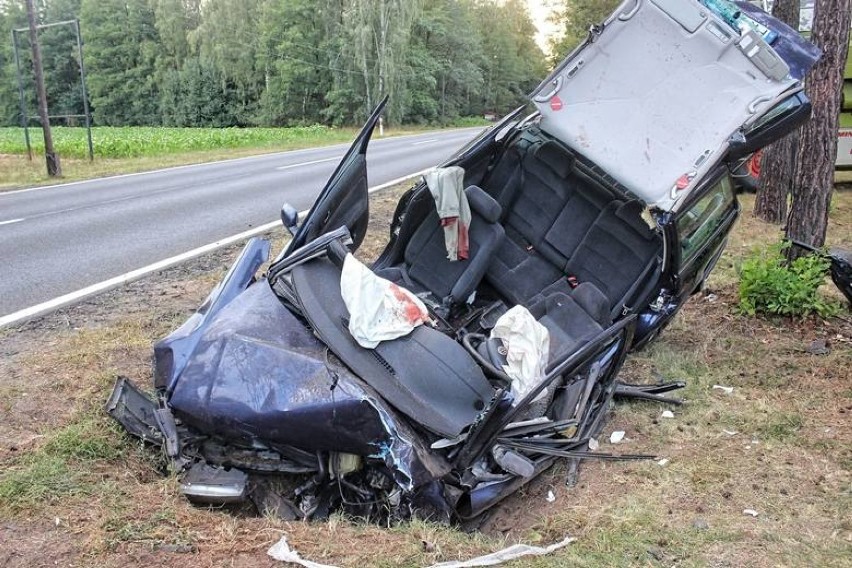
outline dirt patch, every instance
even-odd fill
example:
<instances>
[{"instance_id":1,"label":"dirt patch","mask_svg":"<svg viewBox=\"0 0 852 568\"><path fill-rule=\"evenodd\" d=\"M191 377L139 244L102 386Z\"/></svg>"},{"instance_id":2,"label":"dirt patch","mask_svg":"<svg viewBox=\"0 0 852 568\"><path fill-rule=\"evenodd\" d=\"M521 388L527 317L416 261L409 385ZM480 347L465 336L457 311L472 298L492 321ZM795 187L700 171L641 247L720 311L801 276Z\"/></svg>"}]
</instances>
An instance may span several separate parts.
<instances>
[{"instance_id":1,"label":"dirt patch","mask_svg":"<svg viewBox=\"0 0 852 568\"><path fill-rule=\"evenodd\" d=\"M852 524L848 519L852 463L852 374L851 314L829 320L749 319L736 314L736 268L752 246L778 238L778 230L750 218L751 198L745 198L743 217L706 292L690 301L661 339L646 351L631 356L622 375L633 380L686 379L686 405L670 408L675 418L662 418L663 405L644 403L618 404L612 411L601 448L659 455L664 463L583 463L576 486L567 487L567 466L559 464L503 504L476 535L419 522L391 528L365 525L338 517L321 524L289 523L229 511L193 507L179 496L175 479L162 474L163 462L119 431L99 410L116 374L126 374L145 387L150 384L151 344L189 317L230 265L240 247L218 251L52 315L0 333L0 543L0 566L96 565L101 566L274 566L265 551L283 534L308 559L347 566L418 566L493 550L513 541L549 543L571 534L580 540L552 558L517 565L628 566L827 566L848 564L852 542ZM373 195L372 220L362 254L367 259L380 251L397 200L406 186ZM852 193L835 198L829 241L852 246ZM608 445L608 434L615 429L626 431L626 441L618 448ZM829 353L815 356L807 349L815 339L824 340ZM283 239L278 231L273 251L279 250ZM713 385L734 387L728 395Z\"/></svg>"}]
</instances>

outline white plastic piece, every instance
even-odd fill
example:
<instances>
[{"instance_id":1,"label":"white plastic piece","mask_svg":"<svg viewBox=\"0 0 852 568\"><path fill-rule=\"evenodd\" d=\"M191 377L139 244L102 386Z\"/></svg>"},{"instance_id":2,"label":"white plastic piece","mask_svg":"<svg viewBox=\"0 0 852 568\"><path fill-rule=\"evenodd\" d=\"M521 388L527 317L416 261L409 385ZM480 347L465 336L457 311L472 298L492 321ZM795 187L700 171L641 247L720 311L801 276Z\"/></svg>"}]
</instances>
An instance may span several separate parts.
<instances>
[{"instance_id":1,"label":"white plastic piece","mask_svg":"<svg viewBox=\"0 0 852 568\"><path fill-rule=\"evenodd\" d=\"M350 316L349 330L355 340L364 348L373 349L382 341L397 339L410 333L414 328L429 320L428 311L422 301L409 291L385 279L376 276L372 271L350 254L346 255L341 275L341 294Z\"/></svg>"},{"instance_id":2,"label":"white plastic piece","mask_svg":"<svg viewBox=\"0 0 852 568\"><path fill-rule=\"evenodd\" d=\"M756 510L752 509L744 509L742 514L754 517L758 517L760 515L759 514Z\"/></svg>"},{"instance_id":3,"label":"white plastic piece","mask_svg":"<svg viewBox=\"0 0 852 568\"><path fill-rule=\"evenodd\" d=\"M590 451L596 451L599 449L600 445L598 441L594 438L590 438L588 443L588 447Z\"/></svg>"},{"instance_id":4,"label":"white plastic piece","mask_svg":"<svg viewBox=\"0 0 852 568\"><path fill-rule=\"evenodd\" d=\"M669 410L666 410L662 412L661 417L664 418L674 418L675 416L673 412Z\"/></svg>"},{"instance_id":5,"label":"white plastic piece","mask_svg":"<svg viewBox=\"0 0 852 568\"><path fill-rule=\"evenodd\" d=\"M308 568L339 568L336 566L322 564L303 559L295 550L291 549L285 537L283 534L281 538L278 542L268 549L267 554L274 559L281 561L299 565Z\"/></svg>"},{"instance_id":6,"label":"white plastic piece","mask_svg":"<svg viewBox=\"0 0 852 568\"><path fill-rule=\"evenodd\" d=\"M613 431L610 437L610 443L613 444L617 444L623 441L625 436L625 432L623 431Z\"/></svg>"},{"instance_id":7,"label":"white plastic piece","mask_svg":"<svg viewBox=\"0 0 852 568\"><path fill-rule=\"evenodd\" d=\"M721 390L724 394L728 395L732 394L734 389L733 387L718 385L713 385L712 389L715 390Z\"/></svg>"},{"instance_id":8,"label":"white plastic piece","mask_svg":"<svg viewBox=\"0 0 852 568\"><path fill-rule=\"evenodd\" d=\"M486 566L494 566L526 556L543 556L565 547L575 541L576 539L569 537L561 541L552 545L545 547L539 547L522 544L515 544L497 552L464 561L456 561L444 562L432 565L427 568L470 568Z\"/></svg>"},{"instance_id":9,"label":"white plastic piece","mask_svg":"<svg viewBox=\"0 0 852 568\"><path fill-rule=\"evenodd\" d=\"M670 460L668 458L664 458L662 459L661 459L656 462L659 466L663 467L667 465L668 464Z\"/></svg>"},{"instance_id":10,"label":"white plastic piece","mask_svg":"<svg viewBox=\"0 0 852 568\"><path fill-rule=\"evenodd\" d=\"M729 436L734 436L738 434L740 432L736 431L728 430L723 430L723 433Z\"/></svg>"},{"instance_id":11,"label":"white plastic piece","mask_svg":"<svg viewBox=\"0 0 852 568\"><path fill-rule=\"evenodd\" d=\"M549 490L546 497L546 501L549 503L553 503L556 499L555 495L552 490Z\"/></svg>"},{"instance_id":12,"label":"white plastic piece","mask_svg":"<svg viewBox=\"0 0 852 568\"><path fill-rule=\"evenodd\" d=\"M565 547L577 540L572 537L567 537L561 541L546 547L540 547L521 544L516 544L496 552L464 561L452 561L433 564L428 568L471 568L497 565L527 556L543 556ZM278 542L268 549L267 554L274 559L299 565L308 568L340 568L336 566L313 562L302 558L297 551L290 548L284 534Z\"/></svg>"},{"instance_id":13,"label":"white plastic piece","mask_svg":"<svg viewBox=\"0 0 852 568\"><path fill-rule=\"evenodd\" d=\"M507 352L507 364L503 366L503 370L512 380L512 390L516 403L520 401L538 385L545 376L545 369L549 356L549 331L539 323L525 307L517 304L499 318L491 332L490 338L500 339ZM546 388L535 400L539 399L547 393Z\"/></svg>"}]
</instances>

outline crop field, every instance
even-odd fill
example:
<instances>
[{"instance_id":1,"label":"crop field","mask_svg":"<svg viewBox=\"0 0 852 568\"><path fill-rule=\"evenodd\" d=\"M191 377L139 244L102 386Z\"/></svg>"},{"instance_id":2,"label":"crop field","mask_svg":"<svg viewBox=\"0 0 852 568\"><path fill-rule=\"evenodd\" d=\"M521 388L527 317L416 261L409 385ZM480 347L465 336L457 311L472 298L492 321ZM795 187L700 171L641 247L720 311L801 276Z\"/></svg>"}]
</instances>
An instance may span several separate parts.
<instances>
[{"instance_id":1,"label":"crop field","mask_svg":"<svg viewBox=\"0 0 852 568\"><path fill-rule=\"evenodd\" d=\"M130 158L232 148L285 148L347 141L352 138L354 130L331 128L320 125L303 127L275 128L176 128L154 127L93 127L92 132L94 155L99 158ZM53 132L55 150L64 158L88 158L86 128L54 127ZM26 154L26 147L22 128L0 128L0 154ZM44 148L40 128L30 129L30 136L35 154L43 154Z\"/></svg>"}]
</instances>

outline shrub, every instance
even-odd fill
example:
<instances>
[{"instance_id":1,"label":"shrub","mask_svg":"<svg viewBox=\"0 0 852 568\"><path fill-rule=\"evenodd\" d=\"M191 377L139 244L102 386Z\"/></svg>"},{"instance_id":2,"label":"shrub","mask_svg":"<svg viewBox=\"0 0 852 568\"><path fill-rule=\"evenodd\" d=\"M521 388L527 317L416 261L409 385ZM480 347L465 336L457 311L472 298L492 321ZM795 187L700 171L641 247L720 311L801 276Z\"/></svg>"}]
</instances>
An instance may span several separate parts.
<instances>
[{"instance_id":1,"label":"shrub","mask_svg":"<svg viewBox=\"0 0 852 568\"><path fill-rule=\"evenodd\" d=\"M786 316L802 316L813 314L826 317L837 314L840 308L839 304L821 295L818 290L824 282L830 266L830 260L819 254L813 254L799 258L788 265L783 252L785 244L778 244L754 253L744 261L740 271L739 298L739 307L741 312L750 315L761 313Z\"/></svg>"}]
</instances>

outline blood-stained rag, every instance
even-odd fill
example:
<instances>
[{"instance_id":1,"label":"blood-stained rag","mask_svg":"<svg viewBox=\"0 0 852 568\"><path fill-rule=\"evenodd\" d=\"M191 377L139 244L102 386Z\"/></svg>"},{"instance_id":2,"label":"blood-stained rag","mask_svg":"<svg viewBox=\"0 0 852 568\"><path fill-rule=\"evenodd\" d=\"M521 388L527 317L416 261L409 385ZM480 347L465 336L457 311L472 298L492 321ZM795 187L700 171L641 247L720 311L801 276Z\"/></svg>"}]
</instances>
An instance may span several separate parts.
<instances>
[{"instance_id":1,"label":"blood-stained rag","mask_svg":"<svg viewBox=\"0 0 852 568\"><path fill-rule=\"evenodd\" d=\"M426 183L435 201L437 211L443 227L448 260L453 261L467 259L469 255L469 247L468 232L471 220L471 213L469 205L464 189L464 170L457 166L438 168L424 175Z\"/></svg>"}]
</instances>

